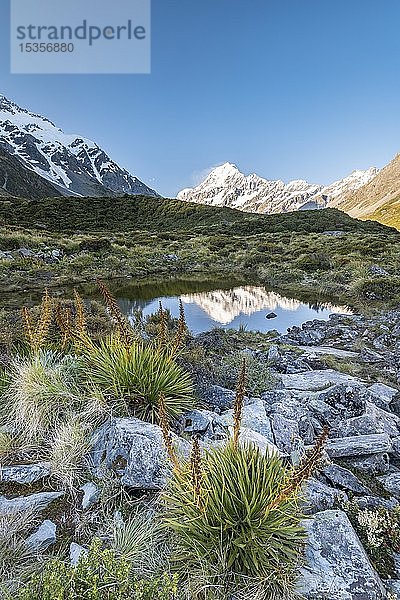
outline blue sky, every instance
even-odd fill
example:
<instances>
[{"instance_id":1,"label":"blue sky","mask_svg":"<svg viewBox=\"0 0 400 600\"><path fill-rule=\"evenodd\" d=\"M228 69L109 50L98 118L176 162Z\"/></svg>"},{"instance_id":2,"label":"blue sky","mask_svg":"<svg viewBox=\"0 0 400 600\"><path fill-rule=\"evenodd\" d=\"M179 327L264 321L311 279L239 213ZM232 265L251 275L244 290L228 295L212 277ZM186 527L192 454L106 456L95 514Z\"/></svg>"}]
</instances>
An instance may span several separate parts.
<instances>
[{"instance_id":1,"label":"blue sky","mask_svg":"<svg viewBox=\"0 0 400 600\"><path fill-rule=\"evenodd\" d=\"M33 75L9 75L9 0L2 0L0 6L0 91L20 104L49 117L67 132L80 134L93 139L106 149L114 159L166 196L174 196L179 189L194 184L207 169L226 161L234 162L244 172L255 172L267 178L287 180L301 178L320 183L329 183L348 174L353 169L385 165L400 149L400 2L396 0L204 0L152 0L152 75Z\"/></svg>"}]
</instances>

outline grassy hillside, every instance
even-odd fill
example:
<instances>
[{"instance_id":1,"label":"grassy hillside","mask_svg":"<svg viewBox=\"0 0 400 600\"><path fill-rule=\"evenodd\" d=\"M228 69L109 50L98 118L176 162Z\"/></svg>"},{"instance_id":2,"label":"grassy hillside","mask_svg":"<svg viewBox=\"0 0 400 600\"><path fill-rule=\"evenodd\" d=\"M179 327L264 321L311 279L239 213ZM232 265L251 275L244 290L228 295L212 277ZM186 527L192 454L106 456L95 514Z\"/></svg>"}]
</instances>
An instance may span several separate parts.
<instances>
[{"instance_id":1,"label":"grassy hillside","mask_svg":"<svg viewBox=\"0 0 400 600\"><path fill-rule=\"evenodd\" d=\"M369 215L369 218L380 222L389 226L394 227L400 230L400 194L394 198L386 203L381 207Z\"/></svg>"},{"instance_id":2,"label":"grassy hillside","mask_svg":"<svg viewBox=\"0 0 400 600\"><path fill-rule=\"evenodd\" d=\"M122 232L132 230L163 231L173 230L190 231L206 228L214 233L225 232L236 234L254 234L266 232L270 233L287 231L308 232L322 232L328 230L338 230L371 233L384 233L390 231L379 223L358 221L335 209L298 212L276 215L264 215L246 214L232 209L212 207L179 201L140 196L127 196L120 198L47 198L40 200L12 199L0 199L0 224L62 232L79 232L99 231Z\"/></svg>"}]
</instances>

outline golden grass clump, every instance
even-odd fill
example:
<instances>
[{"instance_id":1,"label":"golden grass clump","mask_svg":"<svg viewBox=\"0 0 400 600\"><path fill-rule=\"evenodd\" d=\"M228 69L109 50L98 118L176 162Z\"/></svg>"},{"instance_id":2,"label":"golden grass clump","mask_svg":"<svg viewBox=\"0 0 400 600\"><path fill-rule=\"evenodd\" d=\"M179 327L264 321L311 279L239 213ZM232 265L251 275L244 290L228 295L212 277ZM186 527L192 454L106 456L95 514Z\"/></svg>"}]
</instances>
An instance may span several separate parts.
<instances>
[{"instance_id":1,"label":"golden grass clump","mask_svg":"<svg viewBox=\"0 0 400 600\"><path fill-rule=\"evenodd\" d=\"M116 300L107 286L102 281L98 280L97 282L108 310L116 325L119 334L125 346L129 347L133 343L134 339L133 331L122 313Z\"/></svg>"},{"instance_id":2,"label":"golden grass clump","mask_svg":"<svg viewBox=\"0 0 400 600\"><path fill-rule=\"evenodd\" d=\"M27 307L23 307L22 314L23 327L25 336L30 347L33 352L38 352L43 346L48 336L53 316L53 302L46 287L42 300L39 317L35 327L34 325L31 312Z\"/></svg>"}]
</instances>

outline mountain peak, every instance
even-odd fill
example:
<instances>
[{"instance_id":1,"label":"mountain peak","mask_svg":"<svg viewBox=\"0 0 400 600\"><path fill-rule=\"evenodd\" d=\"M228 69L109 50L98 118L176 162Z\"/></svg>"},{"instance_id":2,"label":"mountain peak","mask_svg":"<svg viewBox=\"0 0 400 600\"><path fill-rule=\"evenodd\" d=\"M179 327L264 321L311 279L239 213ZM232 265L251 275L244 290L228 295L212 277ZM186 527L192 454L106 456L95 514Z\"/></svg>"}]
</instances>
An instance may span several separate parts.
<instances>
[{"instance_id":1,"label":"mountain peak","mask_svg":"<svg viewBox=\"0 0 400 600\"><path fill-rule=\"evenodd\" d=\"M140 194L154 196L158 194L116 163L94 142L82 136L66 134L47 118L30 112L11 101L3 95L0 95L0 148L14 156L26 167L51 183L64 195L97 196L112 196L124 194Z\"/></svg>"},{"instance_id":2,"label":"mountain peak","mask_svg":"<svg viewBox=\"0 0 400 600\"><path fill-rule=\"evenodd\" d=\"M356 171L346 178L336 182L329 186L311 183L301 179L293 180L286 184L280 180L267 180L253 173L247 176L241 173L234 164L227 162L213 169L203 182L196 187L183 190L176 197L181 200L217 206L226 206L248 212L265 213L281 213L300 210L324 208L332 199L340 195L357 189L368 182L375 176L377 171L373 168L366 171Z\"/></svg>"}]
</instances>

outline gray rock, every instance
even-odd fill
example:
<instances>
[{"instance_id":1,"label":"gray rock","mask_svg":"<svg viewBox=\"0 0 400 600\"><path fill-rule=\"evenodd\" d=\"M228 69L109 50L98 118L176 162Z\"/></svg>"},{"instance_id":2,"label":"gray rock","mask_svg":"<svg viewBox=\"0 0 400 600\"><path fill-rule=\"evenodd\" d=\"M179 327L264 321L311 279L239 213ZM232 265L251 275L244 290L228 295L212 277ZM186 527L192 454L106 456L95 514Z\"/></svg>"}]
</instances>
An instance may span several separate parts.
<instances>
[{"instance_id":1,"label":"gray rock","mask_svg":"<svg viewBox=\"0 0 400 600\"><path fill-rule=\"evenodd\" d=\"M389 274L385 269L378 265L371 265L369 268L369 272L374 275L379 276L388 276Z\"/></svg>"},{"instance_id":2,"label":"gray rock","mask_svg":"<svg viewBox=\"0 0 400 600\"><path fill-rule=\"evenodd\" d=\"M0 260L14 260L14 257L12 253L8 251L0 251Z\"/></svg>"},{"instance_id":3,"label":"gray rock","mask_svg":"<svg viewBox=\"0 0 400 600\"><path fill-rule=\"evenodd\" d=\"M387 591L391 593L391 596L387 595L387 600L400 600L400 580L386 580L383 582Z\"/></svg>"},{"instance_id":4,"label":"gray rock","mask_svg":"<svg viewBox=\"0 0 400 600\"><path fill-rule=\"evenodd\" d=\"M389 472L390 465L389 462L389 457L387 453L378 454L349 459L349 464L353 467L366 474L376 476L385 474Z\"/></svg>"},{"instance_id":5,"label":"gray rock","mask_svg":"<svg viewBox=\"0 0 400 600\"><path fill-rule=\"evenodd\" d=\"M369 509L384 508L388 510L392 510L398 506L399 506L399 502L395 498L389 499L385 499L380 497L365 495L367 496L357 497L353 499L357 504L360 509Z\"/></svg>"},{"instance_id":6,"label":"gray rock","mask_svg":"<svg viewBox=\"0 0 400 600\"><path fill-rule=\"evenodd\" d=\"M203 400L213 409L218 408L222 410L226 410L233 407L235 396L235 392L217 385L213 385L204 393Z\"/></svg>"},{"instance_id":7,"label":"gray rock","mask_svg":"<svg viewBox=\"0 0 400 600\"><path fill-rule=\"evenodd\" d=\"M184 415L181 419L182 426L185 433L198 433L204 434L208 428L212 428L213 422L218 416L214 413L210 411L202 410L192 410Z\"/></svg>"},{"instance_id":8,"label":"gray rock","mask_svg":"<svg viewBox=\"0 0 400 600\"><path fill-rule=\"evenodd\" d=\"M273 365L279 362L281 358L281 355L279 349L277 345L271 345L268 351L267 356L267 360L268 364Z\"/></svg>"},{"instance_id":9,"label":"gray rock","mask_svg":"<svg viewBox=\"0 0 400 600\"><path fill-rule=\"evenodd\" d=\"M335 423L338 419L342 420L360 416L365 412L366 406L366 393L365 388L360 387L357 383L352 382L349 384L339 384L335 385L326 391L319 393L318 400L331 407L328 417L328 423Z\"/></svg>"},{"instance_id":10,"label":"gray rock","mask_svg":"<svg viewBox=\"0 0 400 600\"><path fill-rule=\"evenodd\" d=\"M377 406L385 410L387 410L390 404L395 397L399 390L396 389L381 383L375 383L367 388L370 397L370 401L374 403Z\"/></svg>"},{"instance_id":11,"label":"gray rock","mask_svg":"<svg viewBox=\"0 0 400 600\"><path fill-rule=\"evenodd\" d=\"M384 453L390 452L392 448L392 444L390 438L387 434L377 434L373 435L364 435L333 439L328 440L326 449L329 456L333 458L353 457Z\"/></svg>"},{"instance_id":12,"label":"gray rock","mask_svg":"<svg viewBox=\"0 0 400 600\"><path fill-rule=\"evenodd\" d=\"M7 499L5 496L0 496L0 515L10 514L20 512L24 512L28 511L37 512L44 510L52 502L63 496L64 492L43 492L39 493L26 496L22 496L11 499Z\"/></svg>"},{"instance_id":13,"label":"gray rock","mask_svg":"<svg viewBox=\"0 0 400 600\"><path fill-rule=\"evenodd\" d=\"M379 477L379 480L382 484L386 491L396 498L400 500L400 473L392 473L383 477Z\"/></svg>"},{"instance_id":14,"label":"gray rock","mask_svg":"<svg viewBox=\"0 0 400 600\"><path fill-rule=\"evenodd\" d=\"M0 482L26 484L30 484L38 481L50 475L51 470L49 463L36 463L38 464L10 466L0 467Z\"/></svg>"},{"instance_id":15,"label":"gray rock","mask_svg":"<svg viewBox=\"0 0 400 600\"><path fill-rule=\"evenodd\" d=\"M262 400L258 400L243 407L242 420L242 426L255 431L267 438L270 442L274 442L274 437L272 431L270 418L267 415L264 403ZM230 410L220 415L219 422L225 426L228 427L233 425L233 410Z\"/></svg>"},{"instance_id":16,"label":"gray rock","mask_svg":"<svg viewBox=\"0 0 400 600\"><path fill-rule=\"evenodd\" d=\"M284 453L291 453L293 442L299 439L300 435L298 422L287 418L276 412L272 417L272 428L274 436L274 440L277 447Z\"/></svg>"},{"instance_id":17,"label":"gray rock","mask_svg":"<svg viewBox=\"0 0 400 600\"><path fill-rule=\"evenodd\" d=\"M322 470L322 474L334 485L357 494L369 494L370 492L351 471L332 463L328 465Z\"/></svg>"},{"instance_id":18,"label":"gray rock","mask_svg":"<svg viewBox=\"0 0 400 600\"><path fill-rule=\"evenodd\" d=\"M97 485L93 482L88 482L83 485L79 488L85 493L82 500L82 509L85 510L90 507L98 501L100 494L100 490Z\"/></svg>"},{"instance_id":19,"label":"gray rock","mask_svg":"<svg viewBox=\"0 0 400 600\"><path fill-rule=\"evenodd\" d=\"M277 314L273 312L269 312L271 313L267 313L266 318L267 319L272 319L277 318Z\"/></svg>"},{"instance_id":20,"label":"gray rock","mask_svg":"<svg viewBox=\"0 0 400 600\"><path fill-rule=\"evenodd\" d=\"M94 473L101 478L104 468L111 469L121 476L121 483L126 486L138 489L160 489L164 487L172 469L165 447L161 430L158 426L132 418L115 418L105 423L93 436L91 456ZM172 433L172 438L177 454L187 456L190 452L190 444Z\"/></svg>"},{"instance_id":21,"label":"gray rock","mask_svg":"<svg viewBox=\"0 0 400 600\"><path fill-rule=\"evenodd\" d=\"M53 522L49 520L45 520L34 533L33 533L25 540L25 544L29 551L36 553L41 553L56 542L56 531L57 527Z\"/></svg>"},{"instance_id":22,"label":"gray rock","mask_svg":"<svg viewBox=\"0 0 400 600\"><path fill-rule=\"evenodd\" d=\"M369 415L366 414L361 416L348 419L339 423L335 428L331 430L331 436L335 438L344 438L364 435L383 434L384 430L381 424L377 422L377 420Z\"/></svg>"},{"instance_id":23,"label":"gray rock","mask_svg":"<svg viewBox=\"0 0 400 600\"><path fill-rule=\"evenodd\" d=\"M299 374L294 374L280 375L283 388L288 389L310 391L322 391L334 385L339 385L341 384L353 386L364 386L361 382L355 378L331 369L324 370L309 371Z\"/></svg>"},{"instance_id":24,"label":"gray rock","mask_svg":"<svg viewBox=\"0 0 400 600\"><path fill-rule=\"evenodd\" d=\"M87 549L74 542L73 541L70 545L70 559L71 565L76 566L81 556L88 553Z\"/></svg>"},{"instance_id":25,"label":"gray rock","mask_svg":"<svg viewBox=\"0 0 400 600\"><path fill-rule=\"evenodd\" d=\"M34 257L35 255L35 253L29 249L23 247L17 250L17 251L22 258L27 258Z\"/></svg>"},{"instance_id":26,"label":"gray rock","mask_svg":"<svg viewBox=\"0 0 400 600\"><path fill-rule=\"evenodd\" d=\"M366 553L350 523L349 519L344 512L337 510L330 510L316 514L312 519L304 523L308 536L306 552L307 566L301 569L301 576L298 586L298 592L310 600L386 600L386 592L377 574L370 563Z\"/></svg>"},{"instance_id":27,"label":"gray rock","mask_svg":"<svg viewBox=\"0 0 400 600\"><path fill-rule=\"evenodd\" d=\"M337 507L339 503L348 501L347 495L342 491L340 491L328 486L313 478L312 478L305 484L304 491L306 504L305 509L306 514L312 514L321 511Z\"/></svg>"},{"instance_id":28,"label":"gray rock","mask_svg":"<svg viewBox=\"0 0 400 600\"><path fill-rule=\"evenodd\" d=\"M266 437L255 431L245 427L241 427L239 439L239 444L253 444L258 447L263 454L269 453L270 454L275 454L282 455L277 447L277 446L270 442ZM229 427L231 434L233 433L233 428Z\"/></svg>"}]
</instances>

